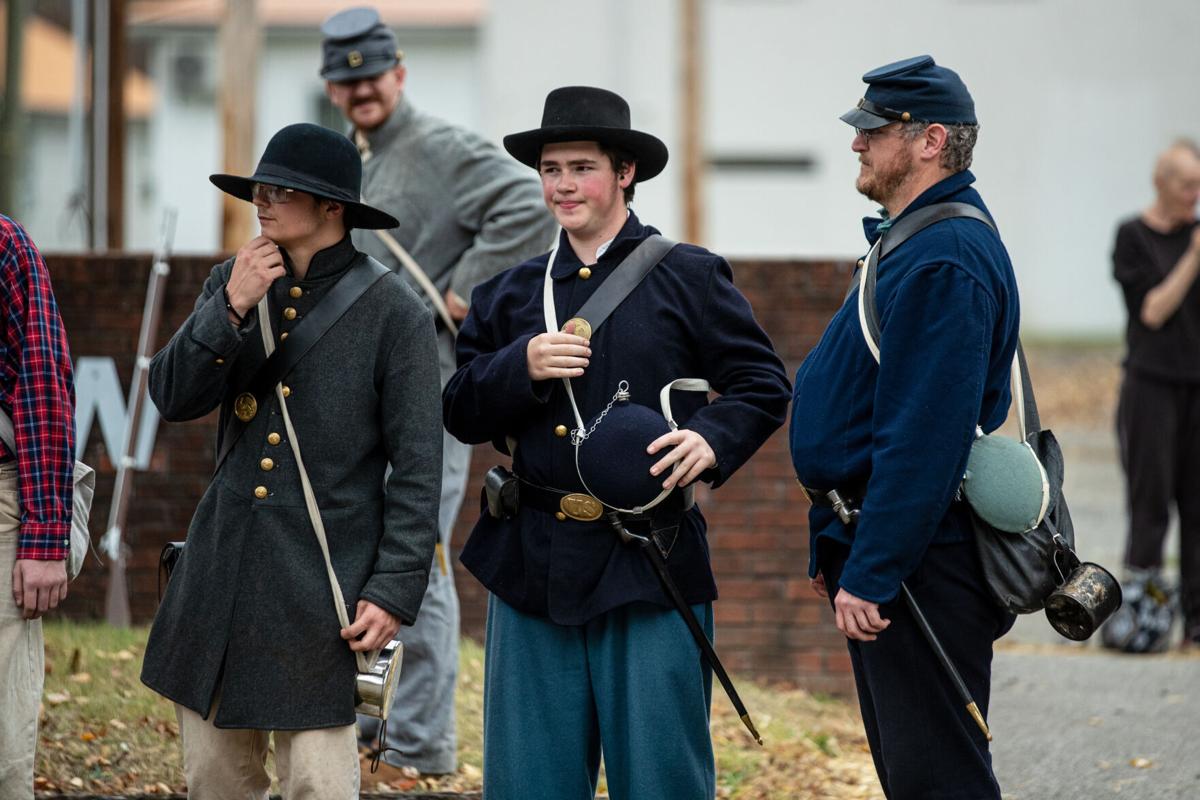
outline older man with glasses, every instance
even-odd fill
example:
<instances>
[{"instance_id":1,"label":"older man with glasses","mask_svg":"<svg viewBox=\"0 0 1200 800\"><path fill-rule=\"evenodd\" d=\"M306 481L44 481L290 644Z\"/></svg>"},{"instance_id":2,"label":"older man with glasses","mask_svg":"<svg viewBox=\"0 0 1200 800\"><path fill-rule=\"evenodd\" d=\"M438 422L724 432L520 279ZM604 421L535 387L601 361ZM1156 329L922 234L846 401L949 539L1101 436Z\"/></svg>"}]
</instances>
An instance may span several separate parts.
<instances>
[{"instance_id":1,"label":"older man with glasses","mask_svg":"<svg viewBox=\"0 0 1200 800\"><path fill-rule=\"evenodd\" d=\"M977 425L990 432L1004 422L1010 402L1008 380L1018 335L1018 295L1012 266L968 169L979 128L971 95L957 74L924 55L867 72L865 96L841 119L856 129L851 148L861 164L855 188L880 206L879 216L863 220L868 241L875 247L890 229L901 241L879 261L874 294L882 322L877 357L869 348L859 321L857 290L848 299L797 372L790 443L797 475L815 503L810 513L810 573L815 591L832 599L837 625L847 638L868 739L884 793L893 800L1000 797L985 736L968 714L900 593L905 581L966 683L983 716L987 714L993 641L1009 629L1015 618L995 604L983 581L968 508L955 500ZM901 232L932 207L967 208L974 218L945 218L902 239Z\"/></svg>"}]
</instances>

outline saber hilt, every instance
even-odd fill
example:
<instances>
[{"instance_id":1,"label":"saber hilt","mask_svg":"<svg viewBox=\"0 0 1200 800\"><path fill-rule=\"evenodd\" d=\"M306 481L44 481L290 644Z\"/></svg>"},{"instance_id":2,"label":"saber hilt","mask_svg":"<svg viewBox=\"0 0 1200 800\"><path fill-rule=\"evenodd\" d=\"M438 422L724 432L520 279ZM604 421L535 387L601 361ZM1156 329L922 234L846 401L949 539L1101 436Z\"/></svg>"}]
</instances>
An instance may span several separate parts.
<instances>
[{"instance_id":1,"label":"saber hilt","mask_svg":"<svg viewBox=\"0 0 1200 800\"><path fill-rule=\"evenodd\" d=\"M684 620L704 659L721 684L744 725L758 744L763 746L763 741L753 722L732 681L719 659L713 646L671 577L662 553L652 536L642 536L629 531L622 521L618 512L611 511L606 513L606 518L624 542L637 544L646 555L663 587L679 614Z\"/></svg>"}]
</instances>

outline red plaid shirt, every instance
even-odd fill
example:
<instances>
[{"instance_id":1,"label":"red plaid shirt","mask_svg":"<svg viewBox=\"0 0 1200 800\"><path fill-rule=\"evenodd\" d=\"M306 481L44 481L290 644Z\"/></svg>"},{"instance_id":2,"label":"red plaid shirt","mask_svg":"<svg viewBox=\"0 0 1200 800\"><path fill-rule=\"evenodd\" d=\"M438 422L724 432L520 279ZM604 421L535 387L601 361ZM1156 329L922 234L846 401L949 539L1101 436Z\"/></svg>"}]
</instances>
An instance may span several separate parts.
<instances>
[{"instance_id":1,"label":"red plaid shirt","mask_svg":"<svg viewBox=\"0 0 1200 800\"><path fill-rule=\"evenodd\" d=\"M16 559L63 560L69 554L74 455L74 385L67 341L47 269L37 249L19 224L0 214L0 405L10 415L15 430L16 454L0 441L0 459L15 456L18 471L21 524Z\"/></svg>"}]
</instances>

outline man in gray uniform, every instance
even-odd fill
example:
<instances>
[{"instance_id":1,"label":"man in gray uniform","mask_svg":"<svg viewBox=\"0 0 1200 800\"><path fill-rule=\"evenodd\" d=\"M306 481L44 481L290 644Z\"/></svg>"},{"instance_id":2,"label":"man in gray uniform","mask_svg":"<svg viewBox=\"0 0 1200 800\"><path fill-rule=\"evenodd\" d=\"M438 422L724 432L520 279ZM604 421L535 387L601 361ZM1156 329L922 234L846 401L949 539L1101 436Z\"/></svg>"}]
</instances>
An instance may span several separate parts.
<instances>
[{"instance_id":1,"label":"man in gray uniform","mask_svg":"<svg viewBox=\"0 0 1200 800\"><path fill-rule=\"evenodd\" d=\"M396 216L400 225L385 231L354 231L354 244L408 278L436 313L443 386L455 370L454 337L474 286L510 267L548 249L556 228L542 201L540 185L533 175L482 137L418 111L404 95L406 71L394 34L383 25L375 8L353 8L334 15L323 24L323 61L321 71L329 98L346 116L363 159L363 200ZM456 770L454 691L458 657L459 611L448 553L453 526L465 493L471 448L444 433L439 543L419 621L404 634L405 660L385 744L402 754L386 753L385 761L434 775ZM372 737L378 721L361 717L364 740ZM382 778L390 772L381 764Z\"/></svg>"}]
</instances>

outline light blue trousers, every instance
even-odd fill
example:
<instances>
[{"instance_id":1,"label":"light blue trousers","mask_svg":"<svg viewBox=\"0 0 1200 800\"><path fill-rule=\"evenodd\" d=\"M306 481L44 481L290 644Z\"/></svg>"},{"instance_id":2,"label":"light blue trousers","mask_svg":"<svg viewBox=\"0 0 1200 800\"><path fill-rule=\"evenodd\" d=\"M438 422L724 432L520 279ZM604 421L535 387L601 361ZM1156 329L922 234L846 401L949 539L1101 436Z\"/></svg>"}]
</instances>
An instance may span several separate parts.
<instances>
[{"instance_id":1,"label":"light blue trousers","mask_svg":"<svg viewBox=\"0 0 1200 800\"><path fill-rule=\"evenodd\" d=\"M709 727L711 672L677 611L640 602L620 607L582 625L566 626L519 612L493 596L489 600L486 647L484 713L484 800L589 800L594 798L602 750L611 800L711 800L715 794L715 770ZM698 604L691 609L711 639L713 628L712 604Z\"/></svg>"}]
</instances>

